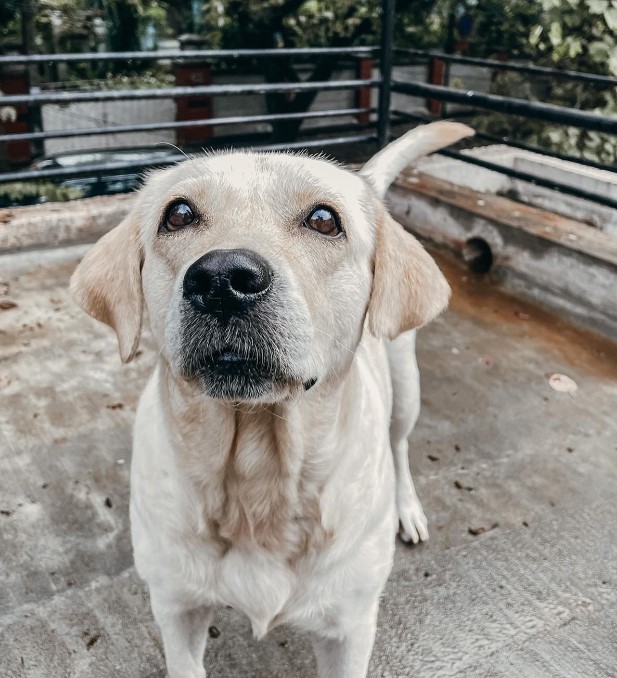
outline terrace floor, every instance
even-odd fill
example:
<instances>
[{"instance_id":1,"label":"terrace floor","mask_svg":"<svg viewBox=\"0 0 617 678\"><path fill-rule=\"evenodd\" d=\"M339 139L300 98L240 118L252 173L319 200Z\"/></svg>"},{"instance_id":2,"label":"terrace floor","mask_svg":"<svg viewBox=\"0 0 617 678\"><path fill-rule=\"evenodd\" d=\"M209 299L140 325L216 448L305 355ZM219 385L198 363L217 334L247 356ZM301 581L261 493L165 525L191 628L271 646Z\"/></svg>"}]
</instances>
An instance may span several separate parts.
<instances>
[{"instance_id":1,"label":"terrace floor","mask_svg":"<svg viewBox=\"0 0 617 678\"><path fill-rule=\"evenodd\" d=\"M430 521L431 540L415 549L398 544L393 572L383 597L378 635L370 672L371 678L501 677L607 678L617 673L617 350L612 345L576 329L547 314L496 292L487 281L477 280L444 261L455 292L451 310L419 334L419 354L423 380L423 411L412 440L412 463L418 491ZM128 525L128 486L131 427L135 405L153 361L152 345L146 336L137 362L122 368L111 332L87 318L68 298L67 279L85 247L68 248L0 256L0 476L0 675L9 678L162 678L162 646L149 610L148 595L133 570ZM232 610L222 610L215 621L221 635L210 640L206 658L210 676L220 678L310 678L316 674L306 638L281 627L259 642L252 639L247 621ZM552 373L564 373L579 384L576 396L552 391L547 380Z\"/></svg>"}]
</instances>

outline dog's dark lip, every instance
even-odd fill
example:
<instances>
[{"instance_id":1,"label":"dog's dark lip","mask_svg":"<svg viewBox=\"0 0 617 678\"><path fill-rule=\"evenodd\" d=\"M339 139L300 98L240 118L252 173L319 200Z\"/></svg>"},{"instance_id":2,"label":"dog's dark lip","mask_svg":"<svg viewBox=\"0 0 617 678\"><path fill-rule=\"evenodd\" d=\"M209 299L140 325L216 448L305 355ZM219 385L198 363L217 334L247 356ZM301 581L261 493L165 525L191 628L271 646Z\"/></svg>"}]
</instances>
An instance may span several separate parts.
<instances>
[{"instance_id":1,"label":"dog's dark lip","mask_svg":"<svg viewBox=\"0 0 617 678\"><path fill-rule=\"evenodd\" d=\"M209 359L211 363L222 363L255 362L254 359L244 355L232 350L226 350L218 352L211 355Z\"/></svg>"},{"instance_id":2,"label":"dog's dark lip","mask_svg":"<svg viewBox=\"0 0 617 678\"><path fill-rule=\"evenodd\" d=\"M230 348L226 348L212 353L204 359L205 367L213 372L220 375L237 376L244 375L245 377L254 376L258 376L262 377L267 376L271 373L272 368L254 355L249 354L237 351Z\"/></svg>"}]
</instances>

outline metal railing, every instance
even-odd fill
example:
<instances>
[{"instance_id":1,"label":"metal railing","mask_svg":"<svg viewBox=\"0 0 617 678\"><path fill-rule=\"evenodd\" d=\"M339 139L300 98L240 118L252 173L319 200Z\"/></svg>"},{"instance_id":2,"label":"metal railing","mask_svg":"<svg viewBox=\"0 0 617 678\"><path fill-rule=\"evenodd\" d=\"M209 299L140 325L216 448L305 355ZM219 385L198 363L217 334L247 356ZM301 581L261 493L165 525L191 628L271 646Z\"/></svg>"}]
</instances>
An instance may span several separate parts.
<instances>
[{"instance_id":1,"label":"metal railing","mask_svg":"<svg viewBox=\"0 0 617 678\"><path fill-rule=\"evenodd\" d=\"M365 105L335 109L202 118L158 123L142 123L53 130L36 130L0 134L0 145L15 142L39 142L51 139L195 128L231 127L239 124L274 123L323 119L327 121L353 116L358 122L344 129L341 125L329 125L312 130L312 134L326 134L326 138L307 138L312 135L304 129L296 138L283 142L263 143L263 137L246 136L229 142L260 149L279 149L318 148L363 142L376 143L380 147L390 140L390 124L403 121L424 121L435 118L391 109L391 95L395 94L460 105L471 111L488 111L531 118L608 134L617 134L617 117L550 104L462 89L440 84L404 80L394 76L394 54L414 59L416 63L438 60L494 70L509 70L537 76L575 80L602 88L617 87L617 77L561 70L534 65L412 49L398 49L393 46L395 0L383 0L381 46L251 50L189 50L177 51L0 56L0 67L24 65L30 67L46 63L135 61L252 60L267 58L304 59L374 57L379 61L379 78L361 77L352 79L248 84L225 84L97 91L45 92L0 96L0 106L36 106L82 102L172 99L222 96L286 94L329 91L378 91L378 106ZM99 177L175 163L185 157L179 153L149 161L129 161L67 167L0 172L0 184L29 180L68 180L80 177ZM616 199L526 172L518 171L471 155L449 149L442 151L444 155L527 182L617 209ZM477 138L609 171L617 171L617 166L540 148L507 137L478 133ZM227 137L206 140L208 144L225 144Z\"/></svg>"},{"instance_id":2,"label":"metal railing","mask_svg":"<svg viewBox=\"0 0 617 678\"><path fill-rule=\"evenodd\" d=\"M184 99L223 96L283 94L289 95L301 92L350 91L379 87L380 81L370 78L340 80L267 83L224 84L90 91L41 92L0 96L0 106L40 106L48 104L61 105L89 102L142 101L166 99ZM0 133L0 144L23 141L38 142L52 139L99 136L109 134L130 134L138 132L208 128L263 123L274 123L322 119L327 121L345 117L367 117L375 114L376 109L369 106L321 110L202 118L155 123L143 123L21 132ZM101 62L162 60L185 62L219 59L227 60L277 58L321 58L329 56L339 59L371 56L376 48L369 46L355 47L294 49L238 50L183 50L150 52L94 53L44 55L21 55L0 57L0 68L8 66L66 63L71 62ZM180 154L148 161L110 162L72 167L36 168L0 172L0 185L17 181L64 180L93 176L97 178L120 172L139 171L148 167L172 164L185 157ZM314 148L361 142L374 142L377 137L371 125L356 124L357 129L342 137L340 126L318 128L304 134L308 137L320 132L332 135L326 142L313 139L291 140L285 143L264 143L248 137L241 145L266 150ZM211 143L226 144L226 137L207 140Z\"/></svg>"}]
</instances>

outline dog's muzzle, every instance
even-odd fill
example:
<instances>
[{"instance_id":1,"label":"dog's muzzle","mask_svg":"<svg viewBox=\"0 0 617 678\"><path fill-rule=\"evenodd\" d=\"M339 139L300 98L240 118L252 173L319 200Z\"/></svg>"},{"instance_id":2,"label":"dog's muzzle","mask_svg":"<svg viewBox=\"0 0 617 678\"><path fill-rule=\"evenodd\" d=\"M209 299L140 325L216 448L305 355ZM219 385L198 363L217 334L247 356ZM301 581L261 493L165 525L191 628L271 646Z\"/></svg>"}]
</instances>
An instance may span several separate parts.
<instances>
[{"instance_id":1,"label":"dog's muzzle","mask_svg":"<svg viewBox=\"0 0 617 678\"><path fill-rule=\"evenodd\" d=\"M193 263L186 272L183 285L183 295L197 313L213 316L222 324L228 324L233 318L245 314L266 297L272 286L272 273L266 261L258 254L249 250L236 249L232 250L212 250Z\"/></svg>"},{"instance_id":2,"label":"dog's muzzle","mask_svg":"<svg viewBox=\"0 0 617 678\"><path fill-rule=\"evenodd\" d=\"M283 338L276 329L277 317L272 311L273 300L276 296L273 272L265 259L253 251L241 249L225 250L220 249L210 251L192 264L186 272L183 282L183 296L186 309L185 315L183 372L190 377L200 377L207 393L215 397L242 399L261 396L285 379L286 370L282 367L279 356L284 353Z\"/></svg>"}]
</instances>

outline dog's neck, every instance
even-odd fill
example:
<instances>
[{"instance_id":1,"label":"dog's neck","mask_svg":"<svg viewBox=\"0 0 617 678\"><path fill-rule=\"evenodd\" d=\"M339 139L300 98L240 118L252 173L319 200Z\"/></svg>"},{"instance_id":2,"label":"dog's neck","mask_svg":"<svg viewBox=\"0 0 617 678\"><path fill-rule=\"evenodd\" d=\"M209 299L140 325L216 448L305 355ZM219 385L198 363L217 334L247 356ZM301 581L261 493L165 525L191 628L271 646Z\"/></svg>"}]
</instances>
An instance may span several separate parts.
<instances>
[{"instance_id":1,"label":"dog's neck","mask_svg":"<svg viewBox=\"0 0 617 678\"><path fill-rule=\"evenodd\" d=\"M160 370L160 393L164 412L168 413L176 464L190 482L202 506L205 530L227 548L236 544L250 542L276 552L285 553L290 561L327 542L328 532L322 522L320 496L327 480L340 460L340 451L335 449L335 441L345 439L345 429L353 425L353 394L359 390L354 382L358 378L353 363L342 379L321 384L296 399L274 404L238 405L193 395L165 369Z\"/></svg>"}]
</instances>

